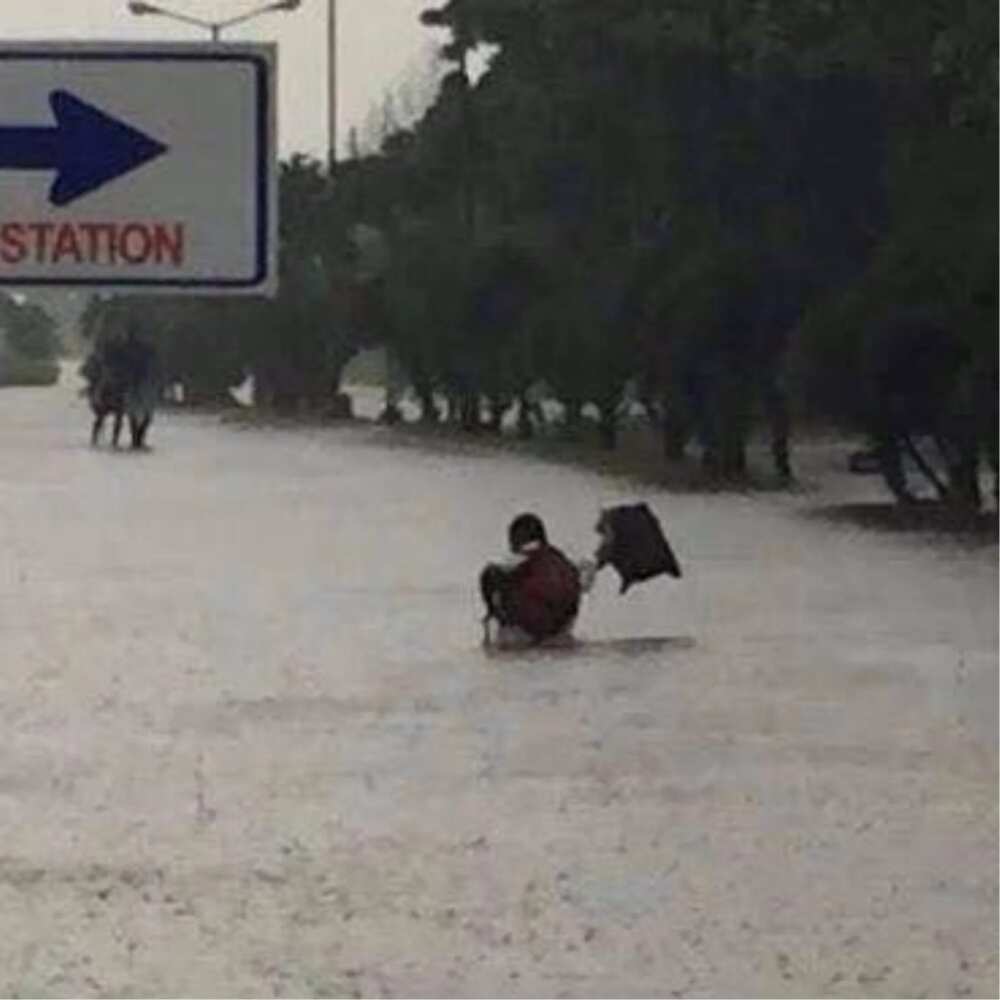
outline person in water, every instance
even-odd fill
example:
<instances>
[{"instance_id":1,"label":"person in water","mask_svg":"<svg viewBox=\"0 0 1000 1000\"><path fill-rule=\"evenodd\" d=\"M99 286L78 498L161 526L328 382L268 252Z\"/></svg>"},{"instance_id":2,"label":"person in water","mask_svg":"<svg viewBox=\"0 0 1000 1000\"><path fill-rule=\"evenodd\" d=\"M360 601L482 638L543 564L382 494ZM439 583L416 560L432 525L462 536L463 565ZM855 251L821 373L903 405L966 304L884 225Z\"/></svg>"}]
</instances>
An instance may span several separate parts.
<instances>
[{"instance_id":1,"label":"person in water","mask_svg":"<svg viewBox=\"0 0 1000 1000\"><path fill-rule=\"evenodd\" d=\"M484 621L486 641L490 641L489 623L494 620L500 627L496 642L501 645L526 645L569 635L579 611L581 597L591 589L600 563L593 560L571 561L561 550L550 543L542 520L534 513L523 513L514 518L507 531L511 556L486 566L480 576L480 593L488 609Z\"/></svg>"},{"instance_id":2,"label":"person in water","mask_svg":"<svg viewBox=\"0 0 1000 1000\"><path fill-rule=\"evenodd\" d=\"M129 420L133 449L146 449L146 438L154 413L159 390L156 368L157 364L156 352L152 345L140 337L134 326L129 328L121 348L121 358L126 382L125 407Z\"/></svg>"},{"instance_id":3,"label":"person in water","mask_svg":"<svg viewBox=\"0 0 1000 1000\"><path fill-rule=\"evenodd\" d=\"M95 414L95 420L92 432L92 443L96 444L105 416L112 413L115 417L113 444L117 447L122 421L127 415L130 427L133 449L146 448L146 438L152 419L159 390L155 348L140 337L135 327L130 327L124 337L110 337L99 341L80 369L80 374L89 382L86 391Z\"/></svg>"}]
</instances>

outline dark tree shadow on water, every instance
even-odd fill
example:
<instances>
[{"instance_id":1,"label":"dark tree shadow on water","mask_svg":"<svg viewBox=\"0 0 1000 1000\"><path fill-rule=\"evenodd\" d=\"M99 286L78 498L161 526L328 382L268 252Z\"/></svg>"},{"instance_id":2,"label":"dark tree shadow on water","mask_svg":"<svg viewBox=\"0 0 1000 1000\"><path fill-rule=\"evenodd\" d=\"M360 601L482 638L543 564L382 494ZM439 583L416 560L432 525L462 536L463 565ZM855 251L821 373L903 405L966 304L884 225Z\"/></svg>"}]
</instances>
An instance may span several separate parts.
<instances>
[{"instance_id":1,"label":"dark tree shadow on water","mask_svg":"<svg viewBox=\"0 0 1000 1000\"><path fill-rule=\"evenodd\" d=\"M812 508L806 516L837 524L886 533L936 535L976 546L996 544L998 540L998 516L996 511L983 511L975 512L958 509L953 506L933 501L920 501L909 504L897 504L889 502L871 503L845 503Z\"/></svg>"}]
</instances>

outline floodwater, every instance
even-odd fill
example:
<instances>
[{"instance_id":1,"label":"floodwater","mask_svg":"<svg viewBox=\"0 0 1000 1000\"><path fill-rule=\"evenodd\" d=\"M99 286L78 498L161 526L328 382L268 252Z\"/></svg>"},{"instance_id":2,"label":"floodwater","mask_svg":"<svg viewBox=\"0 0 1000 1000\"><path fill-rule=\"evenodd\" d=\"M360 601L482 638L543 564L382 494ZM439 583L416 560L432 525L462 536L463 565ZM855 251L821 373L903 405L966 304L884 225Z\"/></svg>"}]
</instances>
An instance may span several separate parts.
<instances>
[{"instance_id":1,"label":"floodwater","mask_svg":"<svg viewBox=\"0 0 1000 1000\"><path fill-rule=\"evenodd\" d=\"M803 516L810 505L879 492L876 482L837 474L844 457L816 457L813 477L827 492L752 496L655 494L589 473L470 448L400 446L381 428L243 430L207 417L161 414L145 456L89 449L85 406L68 386L0 392L0 995L993 996L997 986L997 551L868 532ZM622 596L602 574L579 622L580 648L493 656L482 651L474 580L481 563L501 549L506 520L525 506L544 515L558 544L587 554L601 504L643 498L658 512L687 573L683 581L653 581Z\"/></svg>"}]
</instances>

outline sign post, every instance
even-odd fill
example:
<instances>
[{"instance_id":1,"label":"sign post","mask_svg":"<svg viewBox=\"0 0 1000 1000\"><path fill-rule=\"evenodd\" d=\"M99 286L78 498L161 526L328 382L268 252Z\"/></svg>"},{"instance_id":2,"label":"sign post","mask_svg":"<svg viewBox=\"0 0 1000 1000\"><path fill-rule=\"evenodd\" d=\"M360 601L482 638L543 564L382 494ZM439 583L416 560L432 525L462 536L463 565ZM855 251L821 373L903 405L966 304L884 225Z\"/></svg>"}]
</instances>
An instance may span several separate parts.
<instances>
[{"instance_id":1,"label":"sign post","mask_svg":"<svg viewBox=\"0 0 1000 1000\"><path fill-rule=\"evenodd\" d=\"M0 287L41 286L127 292L185 292L201 294L274 294L277 276L274 46L246 45L214 47L196 45L0 44Z\"/></svg>"}]
</instances>

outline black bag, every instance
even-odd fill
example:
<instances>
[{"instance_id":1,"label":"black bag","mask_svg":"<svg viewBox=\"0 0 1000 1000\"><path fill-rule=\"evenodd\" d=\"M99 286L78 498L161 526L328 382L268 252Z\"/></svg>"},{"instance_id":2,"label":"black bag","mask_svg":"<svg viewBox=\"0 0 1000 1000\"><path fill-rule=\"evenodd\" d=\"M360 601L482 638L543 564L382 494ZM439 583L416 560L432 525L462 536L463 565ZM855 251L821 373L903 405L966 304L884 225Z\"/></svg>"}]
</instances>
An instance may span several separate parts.
<instances>
[{"instance_id":1,"label":"black bag","mask_svg":"<svg viewBox=\"0 0 1000 1000\"><path fill-rule=\"evenodd\" d=\"M598 552L598 560L600 564L610 563L621 576L621 593L625 593L631 585L664 574L677 578L682 576L681 569L656 517L645 503L621 506L603 510L596 528L605 538Z\"/></svg>"}]
</instances>

